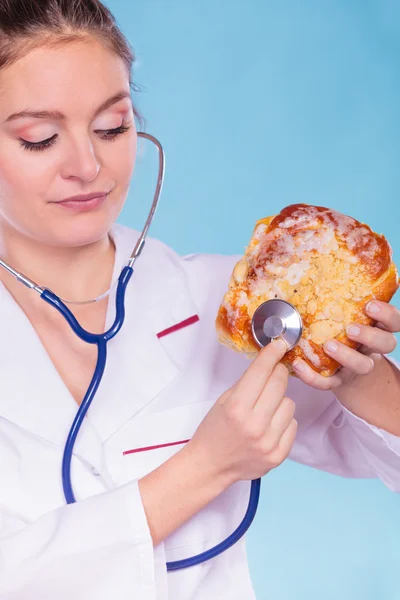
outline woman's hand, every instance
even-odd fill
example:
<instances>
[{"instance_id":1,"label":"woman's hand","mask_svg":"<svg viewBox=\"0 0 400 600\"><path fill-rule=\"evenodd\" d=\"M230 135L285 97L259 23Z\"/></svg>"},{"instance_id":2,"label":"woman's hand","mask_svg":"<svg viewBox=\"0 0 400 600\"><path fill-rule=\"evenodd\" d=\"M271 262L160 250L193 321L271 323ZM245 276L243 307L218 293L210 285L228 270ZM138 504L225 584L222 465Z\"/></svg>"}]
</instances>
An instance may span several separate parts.
<instances>
[{"instance_id":1,"label":"woman's hand","mask_svg":"<svg viewBox=\"0 0 400 600\"><path fill-rule=\"evenodd\" d=\"M362 344L359 349L355 350L334 340L327 341L324 347L325 353L341 364L342 368L332 377L325 377L314 371L301 359L297 360L293 365L300 379L305 383L317 389L324 390L331 390L340 388L349 384L353 385L359 379L373 371L375 366L375 359L392 352L396 347L396 339L394 333L400 332L400 311L393 305L378 301L372 301L366 307L366 314L378 322L375 327L358 324L350 325L347 331L347 337Z\"/></svg>"},{"instance_id":2,"label":"woman's hand","mask_svg":"<svg viewBox=\"0 0 400 600\"><path fill-rule=\"evenodd\" d=\"M154 546L159 543L236 481L256 479L280 464L288 455L296 435L297 423L293 418L295 403L285 396L288 380L288 370L280 362L286 351L285 342L274 342L262 350L237 383L220 397L200 424L192 438L184 447L164 463L139 481L139 487Z\"/></svg>"},{"instance_id":3,"label":"woman's hand","mask_svg":"<svg viewBox=\"0 0 400 600\"><path fill-rule=\"evenodd\" d=\"M297 423L293 417L295 408L294 402L285 396L288 380L288 370L282 364L278 364L286 352L285 342L277 341L262 349L254 361L236 384L222 395L203 420L186 448L199 469L225 481L226 487L235 481L256 479L281 464L288 455L296 435Z\"/></svg>"}]
</instances>

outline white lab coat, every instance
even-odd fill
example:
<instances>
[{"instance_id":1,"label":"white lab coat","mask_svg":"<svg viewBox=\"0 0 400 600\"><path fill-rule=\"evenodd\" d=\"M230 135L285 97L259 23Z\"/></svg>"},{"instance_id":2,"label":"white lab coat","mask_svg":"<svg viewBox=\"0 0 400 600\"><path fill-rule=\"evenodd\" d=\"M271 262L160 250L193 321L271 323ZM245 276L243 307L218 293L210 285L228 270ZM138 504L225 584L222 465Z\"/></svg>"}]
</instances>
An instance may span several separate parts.
<instances>
[{"instance_id":1,"label":"white lab coat","mask_svg":"<svg viewBox=\"0 0 400 600\"><path fill-rule=\"evenodd\" d=\"M247 565L244 539L221 556L200 566L166 574L165 562L196 554L218 543L233 531L243 517L248 501L249 483L239 481L157 547L153 548L137 481L176 452L181 445L127 454L128 450L189 439L214 401L239 378L249 364L246 358L218 344L213 322L237 257L191 255L182 259L160 242L150 238L138 262L126 295L126 321L120 333L109 343L108 362L101 387L79 435L72 464L73 483L78 503L66 507L62 492L60 469L64 442L77 407L50 360L28 319L2 285L0 291L0 599L15 600L156 600L251 600L254 596ZM291 378L288 393L297 403L298 434L291 458L336 474L353 477L380 477L389 488L400 491L400 439L369 425L342 408L332 393L313 390ZM117 249L114 278L130 255L138 233L116 224L112 231ZM200 320L160 338L156 335L197 314ZM114 314L114 293L109 304L107 323L111 324Z\"/></svg>"}]
</instances>

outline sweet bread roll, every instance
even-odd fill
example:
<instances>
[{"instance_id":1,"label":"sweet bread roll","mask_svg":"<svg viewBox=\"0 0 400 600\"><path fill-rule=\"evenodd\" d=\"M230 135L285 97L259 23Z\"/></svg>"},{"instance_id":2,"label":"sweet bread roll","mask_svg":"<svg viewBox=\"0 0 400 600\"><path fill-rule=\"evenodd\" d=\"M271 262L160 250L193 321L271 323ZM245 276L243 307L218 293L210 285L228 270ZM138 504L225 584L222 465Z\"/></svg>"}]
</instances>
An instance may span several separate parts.
<instances>
[{"instance_id":1,"label":"sweet bread roll","mask_svg":"<svg viewBox=\"0 0 400 600\"><path fill-rule=\"evenodd\" d=\"M399 286L398 272L392 260L392 249L384 236L374 233L369 226L331 209L303 204L295 204L285 208L276 216L263 219L257 222L244 256L236 265L230 279L229 288L222 301L216 321L217 336L222 343L253 358L261 350L252 335L252 318L255 311L263 302L276 298L288 301L299 311L303 322L303 333L298 345L287 353L282 361L293 375L292 363L299 357L306 361L311 368L325 376L332 376L341 365L324 353L323 344L331 337L355 349L360 346L346 336L346 327L353 322L369 325L376 323L364 313L366 304L373 299L389 302Z\"/></svg>"}]
</instances>

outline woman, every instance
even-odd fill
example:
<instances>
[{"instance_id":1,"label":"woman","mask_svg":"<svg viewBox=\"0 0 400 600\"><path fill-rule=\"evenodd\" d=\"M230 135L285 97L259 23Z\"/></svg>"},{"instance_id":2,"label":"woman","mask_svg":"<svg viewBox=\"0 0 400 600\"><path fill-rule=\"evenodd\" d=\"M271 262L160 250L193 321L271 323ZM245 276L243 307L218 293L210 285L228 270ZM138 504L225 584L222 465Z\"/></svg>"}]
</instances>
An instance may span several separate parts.
<instances>
[{"instance_id":1,"label":"woman","mask_svg":"<svg viewBox=\"0 0 400 600\"><path fill-rule=\"evenodd\" d=\"M104 380L77 441L71 469L77 504L65 505L59 473L66 434L93 373L97 351L77 338L62 317L35 294L1 270L1 284L0 505L0 599L116 599L253 599L243 539L216 559L186 570L166 573L165 563L196 554L226 538L241 521L248 501L249 481L264 475L288 457L346 477L380 477L392 490L400 491L400 379L398 369L383 356L395 347L393 332L400 331L400 311L382 302L368 307L382 328L359 327L358 340L364 345L362 353L341 346L329 350L345 368L328 380L299 367L299 379L291 379L279 363L286 349L278 341L264 349L253 363L217 344L214 332L215 315L237 257L193 255L182 258L157 240L149 240L126 293L126 325L111 342ZM98 297L115 280L134 247L138 233L114 224L128 193L136 152L135 116L130 96L131 50L106 8L97 0L0 0L0 256L32 279L73 301ZM70 306L84 328L98 333L113 320L114 293L111 297L95 304Z\"/></svg>"}]
</instances>

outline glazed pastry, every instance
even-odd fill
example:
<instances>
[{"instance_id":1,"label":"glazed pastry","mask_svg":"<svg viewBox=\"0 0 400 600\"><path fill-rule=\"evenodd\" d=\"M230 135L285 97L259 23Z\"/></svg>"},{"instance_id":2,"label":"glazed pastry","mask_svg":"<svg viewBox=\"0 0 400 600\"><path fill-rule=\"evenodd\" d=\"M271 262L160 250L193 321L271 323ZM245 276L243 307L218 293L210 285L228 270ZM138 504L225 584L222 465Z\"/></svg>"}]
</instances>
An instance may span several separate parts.
<instances>
[{"instance_id":1,"label":"glazed pastry","mask_svg":"<svg viewBox=\"0 0 400 600\"><path fill-rule=\"evenodd\" d=\"M276 216L263 219L257 222L244 256L236 265L230 279L229 288L222 301L216 321L217 336L222 343L253 358L261 351L252 334L252 318L255 311L263 302L276 298L285 300L293 305L301 315L303 326L302 336L297 346L286 353L282 361L293 375L292 364L296 358L301 358L316 371L325 376L332 376L340 366L336 361L324 353L323 344L329 339L334 338L354 349L360 346L346 336L346 327L353 322L369 325L377 323L365 314L365 304L374 299L389 302L399 286L398 272L392 258L392 249L384 236L374 233L369 226L331 209L303 204L295 204L285 208Z\"/></svg>"}]
</instances>

